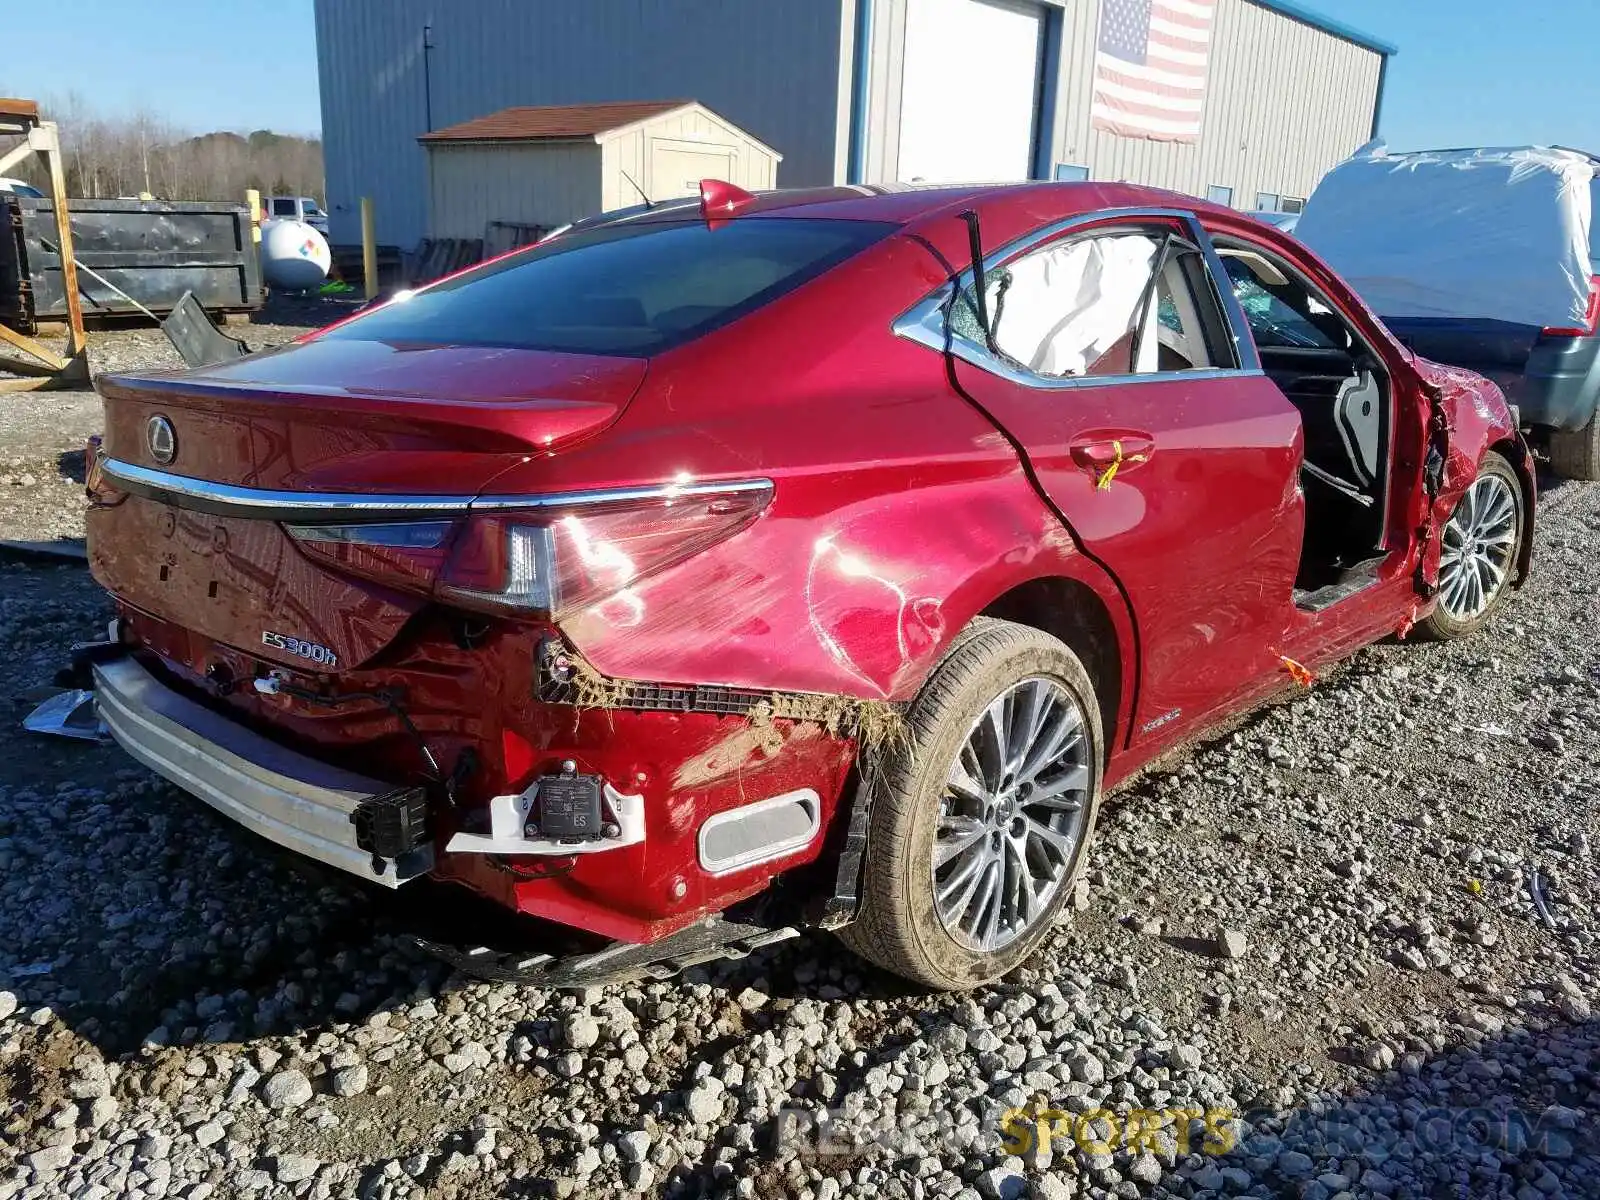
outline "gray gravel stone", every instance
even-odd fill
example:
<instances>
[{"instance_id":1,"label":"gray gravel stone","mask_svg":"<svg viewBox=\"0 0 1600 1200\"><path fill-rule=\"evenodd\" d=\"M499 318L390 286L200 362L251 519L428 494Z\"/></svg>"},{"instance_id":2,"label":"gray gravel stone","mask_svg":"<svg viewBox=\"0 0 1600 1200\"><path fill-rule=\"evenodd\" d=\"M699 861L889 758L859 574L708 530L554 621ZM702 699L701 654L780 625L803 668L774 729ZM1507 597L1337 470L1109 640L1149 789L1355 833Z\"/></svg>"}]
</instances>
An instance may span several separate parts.
<instances>
[{"instance_id":1,"label":"gray gravel stone","mask_svg":"<svg viewBox=\"0 0 1600 1200\"><path fill-rule=\"evenodd\" d=\"M335 1096L348 1098L359 1095L367 1090L369 1082L369 1070L365 1063L358 1063L342 1068L334 1072L331 1080L330 1089Z\"/></svg>"},{"instance_id":2,"label":"gray gravel stone","mask_svg":"<svg viewBox=\"0 0 1600 1200\"><path fill-rule=\"evenodd\" d=\"M279 1183L292 1184L304 1181L314 1176L321 1167L321 1163L315 1159L307 1156L288 1154L280 1154L275 1158L273 1166L273 1176Z\"/></svg>"},{"instance_id":3,"label":"gray gravel stone","mask_svg":"<svg viewBox=\"0 0 1600 1200\"><path fill-rule=\"evenodd\" d=\"M1220 957L1227 959L1242 959L1248 951L1248 940L1244 932L1236 929L1224 928L1218 931L1214 939L1215 953Z\"/></svg>"},{"instance_id":4,"label":"gray gravel stone","mask_svg":"<svg viewBox=\"0 0 1600 1200\"><path fill-rule=\"evenodd\" d=\"M304 1073L296 1069L288 1069L275 1073L267 1078L262 1090L262 1099L268 1108L279 1110L297 1108L309 1102L314 1094L311 1083Z\"/></svg>"},{"instance_id":5,"label":"gray gravel stone","mask_svg":"<svg viewBox=\"0 0 1600 1200\"><path fill-rule=\"evenodd\" d=\"M569 1016L564 1023L563 1030L565 1043L574 1049L581 1050L595 1046L599 1042L601 1032L599 1024L588 1013L578 1012Z\"/></svg>"}]
</instances>

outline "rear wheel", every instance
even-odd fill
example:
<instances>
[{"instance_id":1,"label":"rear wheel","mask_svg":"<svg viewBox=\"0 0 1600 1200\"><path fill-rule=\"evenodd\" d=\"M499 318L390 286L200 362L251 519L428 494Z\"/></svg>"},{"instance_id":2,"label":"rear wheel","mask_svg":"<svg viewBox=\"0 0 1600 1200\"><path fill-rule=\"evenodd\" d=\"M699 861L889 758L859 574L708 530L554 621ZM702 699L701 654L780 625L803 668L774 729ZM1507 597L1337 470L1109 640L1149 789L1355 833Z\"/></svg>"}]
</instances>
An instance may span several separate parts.
<instances>
[{"instance_id":1,"label":"rear wheel","mask_svg":"<svg viewBox=\"0 0 1600 1200\"><path fill-rule=\"evenodd\" d=\"M1600 411L1596 412L1583 428L1574 432L1558 430L1552 432L1549 439L1549 450L1552 470L1562 478L1584 481L1600 481Z\"/></svg>"},{"instance_id":2,"label":"rear wheel","mask_svg":"<svg viewBox=\"0 0 1600 1200\"><path fill-rule=\"evenodd\" d=\"M1437 604L1430 616L1417 625L1418 632L1434 641L1465 637L1485 625L1505 596L1527 531L1521 483L1512 465L1497 452L1487 453L1478 476L1463 494L1442 531Z\"/></svg>"},{"instance_id":3,"label":"rear wheel","mask_svg":"<svg viewBox=\"0 0 1600 1200\"><path fill-rule=\"evenodd\" d=\"M908 743L890 750L876 769L859 919L840 934L861 956L916 982L942 990L973 987L997 978L1023 962L1046 936L1081 871L1095 820L1100 792L1102 737L1099 710L1087 672L1069 647L1039 630L986 618L958 643L932 675L910 708Z\"/></svg>"}]
</instances>

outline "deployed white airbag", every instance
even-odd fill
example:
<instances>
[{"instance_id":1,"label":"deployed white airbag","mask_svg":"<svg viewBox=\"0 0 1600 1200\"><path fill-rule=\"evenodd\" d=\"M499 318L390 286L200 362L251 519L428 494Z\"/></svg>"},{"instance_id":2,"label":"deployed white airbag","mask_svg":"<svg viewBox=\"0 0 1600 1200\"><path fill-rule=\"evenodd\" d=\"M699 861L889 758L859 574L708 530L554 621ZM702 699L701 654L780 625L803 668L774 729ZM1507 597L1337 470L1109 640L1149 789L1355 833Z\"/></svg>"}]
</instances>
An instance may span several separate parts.
<instances>
[{"instance_id":1,"label":"deployed white airbag","mask_svg":"<svg viewBox=\"0 0 1600 1200\"><path fill-rule=\"evenodd\" d=\"M1583 326L1595 267L1590 261L1591 189L1597 166L1581 153L1540 147L1392 154L1378 141L1330 171L1308 202L1294 234L1324 258L1380 316L1389 317L1487 318L1542 327Z\"/></svg>"},{"instance_id":2,"label":"deployed white airbag","mask_svg":"<svg viewBox=\"0 0 1600 1200\"><path fill-rule=\"evenodd\" d=\"M1157 243L1147 236L1117 235L1066 242L1021 258L1009 266L1010 281L994 332L997 346L1006 354L1035 372L1056 377L1084 375L1130 333L1135 311L1150 279ZM1120 369L1153 370L1158 347L1155 338L1147 337L1140 354L1149 364L1122 364ZM991 314L997 310L1000 295L992 290L989 300Z\"/></svg>"}]
</instances>

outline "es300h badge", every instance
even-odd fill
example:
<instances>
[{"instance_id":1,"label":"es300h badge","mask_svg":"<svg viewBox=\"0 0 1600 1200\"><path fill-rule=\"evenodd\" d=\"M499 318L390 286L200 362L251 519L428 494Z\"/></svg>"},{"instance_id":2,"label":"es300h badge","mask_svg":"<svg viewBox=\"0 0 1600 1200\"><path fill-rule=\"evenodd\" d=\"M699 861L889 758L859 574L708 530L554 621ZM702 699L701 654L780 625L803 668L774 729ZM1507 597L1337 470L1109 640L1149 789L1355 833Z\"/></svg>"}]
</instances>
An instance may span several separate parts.
<instances>
[{"instance_id":1,"label":"es300h badge","mask_svg":"<svg viewBox=\"0 0 1600 1200\"><path fill-rule=\"evenodd\" d=\"M287 635L270 631L262 631L262 645L307 659L323 667L335 668L339 665L337 655L330 649L322 645Z\"/></svg>"}]
</instances>

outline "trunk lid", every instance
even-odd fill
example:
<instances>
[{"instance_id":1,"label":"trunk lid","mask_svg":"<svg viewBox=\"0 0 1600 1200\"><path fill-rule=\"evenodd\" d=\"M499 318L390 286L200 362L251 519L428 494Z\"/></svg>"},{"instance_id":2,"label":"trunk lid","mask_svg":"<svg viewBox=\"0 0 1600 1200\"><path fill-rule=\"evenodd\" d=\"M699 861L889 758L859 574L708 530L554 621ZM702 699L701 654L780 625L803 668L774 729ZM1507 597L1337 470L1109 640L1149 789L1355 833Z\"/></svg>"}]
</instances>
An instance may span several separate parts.
<instances>
[{"instance_id":1,"label":"trunk lid","mask_svg":"<svg viewBox=\"0 0 1600 1200\"><path fill-rule=\"evenodd\" d=\"M517 349L423 345L332 339L315 340L192 373L107 376L98 381L107 416L103 453L115 462L196 481L269 491L472 497L508 468L599 434L619 417L645 377L646 360ZM127 604L220 642L300 670L340 671L362 665L391 642L426 598L349 575L312 558L273 519L204 511L183 501L138 494L110 496L88 514L89 554L96 579ZM151 422L164 417L173 438L170 454L159 435L152 446ZM360 519L382 521L381 510Z\"/></svg>"}]
</instances>

